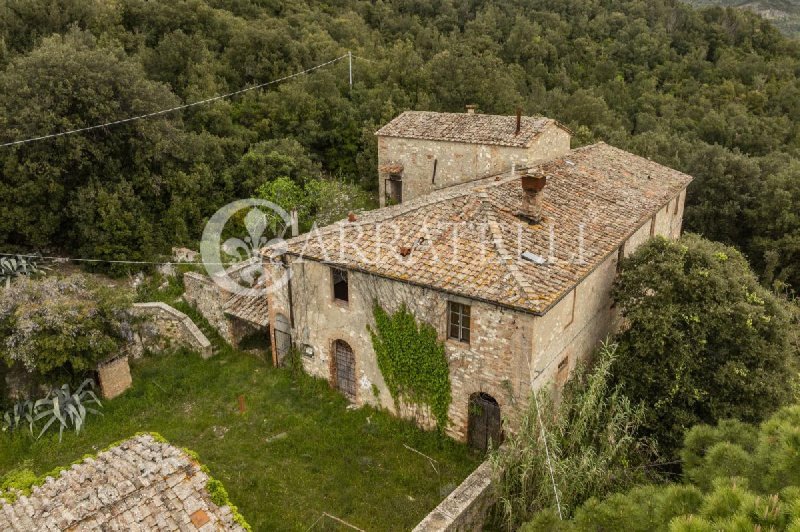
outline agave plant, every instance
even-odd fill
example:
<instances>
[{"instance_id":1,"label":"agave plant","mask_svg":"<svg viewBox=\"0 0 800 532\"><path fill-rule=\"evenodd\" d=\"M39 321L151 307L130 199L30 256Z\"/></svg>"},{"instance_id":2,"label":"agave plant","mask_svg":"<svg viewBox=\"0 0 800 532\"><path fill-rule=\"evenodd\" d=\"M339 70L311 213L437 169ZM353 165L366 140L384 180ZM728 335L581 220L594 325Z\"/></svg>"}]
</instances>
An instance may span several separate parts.
<instances>
[{"instance_id":1,"label":"agave plant","mask_svg":"<svg viewBox=\"0 0 800 532\"><path fill-rule=\"evenodd\" d=\"M17 431L23 424L27 424L33 435L34 414L35 416L34 403L28 400L15 403L12 408L3 414L2 425L2 430L12 432Z\"/></svg>"},{"instance_id":2,"label":"agave plant","mask_svg":"<svg viewBox=\"0 0 800 532\"><path fill-rule=\"evenodd\" d=\"M102 415L100 411L85 405L93 403L102 408L102 404L93 391L94 384L91 379L87 379L71 394L69 384L65 384L60 388L54 389L43 399L36 401L33 408L35 413L34 422L47 417L47 421L39 434L38 439L57 421L59 422L59 443L62 438L64 429L74 427L76 434L80 433L88 413Z\"/></svg>"},{"instance_id":3,"label":"agave plant","mask_svg":"<svg viewBox=\"0 0 800 532\"><path fill-rule=\"evenodd\" d=\"M37 273L42 273L45 268L39 265L37 256L32 256L18 255L11 257L0 257L0 282L8 286L13 278L24 275L31 275Z\"/></svg>"}]
</instances>

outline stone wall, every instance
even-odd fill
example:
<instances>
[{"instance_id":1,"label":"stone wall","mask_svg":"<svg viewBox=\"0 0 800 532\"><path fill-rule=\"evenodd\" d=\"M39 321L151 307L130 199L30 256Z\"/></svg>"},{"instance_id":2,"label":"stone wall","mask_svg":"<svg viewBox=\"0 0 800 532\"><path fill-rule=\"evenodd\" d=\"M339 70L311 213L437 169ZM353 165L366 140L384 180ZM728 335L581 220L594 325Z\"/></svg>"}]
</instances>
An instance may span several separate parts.
<instances>
[{"instance_id":1,"label":"stone wall","mask_svg":"<svg viewBox=\"0 0 800 532\"><path fill-rule=\"evenodd\" d=\"M133 314L144 318L144 322L138 325L134 341L139 343L143 349L154 350L162 350L183 346L198 351L204 359L213 355L211 343L189 317L165 303L157 302L148 303L135 303L132 309Z\"/></svg>"},{"instance_id":2,"label":"stone wall","mask_svg":"<svg viewBox=\"0 0 800 532\"><path fill-rule=\"evenodd\" d=\"M492 472L490 463L487 461L482 464L459 485L455 490L432 511L414 528L414 532L469 532L482 530L489 509L495 501L494 492L492 485Z\"/></svg>"},{"instance_id":3,"label":"stone wall","mask_svg":"<svg viewBox=\"0 0 800 532\"><path fill-rule=\"evenodd\" d=\"M570 150L570 134L556 125L551 125L542 132L528 148L391 137L378 137L378 154L379 166L390 164L402 164L404 168L402 175L403 201L407 201L438 189L507 171L515 164L518 168L563 155ZM385 181L388 175L381 173L379 177L379 198L381 207L385 205ZM434 164L436 171L434 178Z\"/></svg>"},{"instance_id":4,"label":"stone wall","mask_svg":"<svg viewBox=\"0 0 800 532\"><path fill-rule=\"evenodd\" d=\"M612 307L611 288L616 277L620 255L619 251L610 255L588 276L541 317L537 317L534 322L533 343L532 381L535 388L550 383L563 383L578 361L584 359L611 333L615 331L618 319L616 309ZM653 234L675 239L680 236L685 190L637 228L620 248L625 257L629 256Z\"/></svg>"},{"instance_id":5,"label":"stone wall","mask_svg":"<svg viewBox=\"0 0 800 532\"><path fill-rule=\"evenodd\" d=\"M120 395L131 386L132 380L127 356L121 356L99 365L97 370L98 379L102 396L105 399L112 399Z\"/></svg>"},{"instance_id":6,"label":"stone wall","mask_svg":"<svg viewBox=\"0 0 800 532\"><path fill-rule=\"evenodd\" d=\"M416 419L421 426L431 428L434 423L427 410L410 405L395 405L378 367L368 330L374 323L372 311L373 300L377 300L388 312L395 312L404 303L418 320L433 325L444 344L450 370L452 400L448 414L449 419L448 434L459 440L466 439L469 396L477 392L486 392L496 399L504 416L514 422L520 416L517 407L527 395L529 384L527 361L531 350L531 331L533 316L493 305L447 295L437 291L354 272L349 273L350 302L346 303L334 300L332 296L330 267L311 261L291 263L292 273L291 281L294 324L292 331L293 342L303 353L307 345L314 355L301 357L307 373L326 379L332 379L332 351L335 340L347 341L355 354L357 389L355 403L382 406L399 415ZM471 342L467 344L447 339L447 304L449 300L468 302L472 307ZM288 293L279 291L271 296L269 313L290 316ZM279 278L281 273L275 272L273 278Z\"/></svg>"},{"instance_id":7,"label":"stone wall","mask_svg":"<svg viewBox=\"0 0 800 532\"><path fill-rule=\"evenodd\" d=\"M235 335L232 329L230 320L223 314L223 299L219 286L209 277L193 272L186 272L184 276L184 299L198 311L219 333L228 343L235 344Z\"/></svg>"},{"instance_id":8,"label":"stone wall","mask_svg":"<svg viewBox=\"0 0 800 532\"><path fill-rule=\"evenodd\" d=\"M452 400L448 413L447 434L463 441L467 437L469 397L474 393L484 392L492 396L500 406L505 429L512 430L518 425L531 391L552 384L563 385L577 362L587 357L616 328L617 314L610 297L620 254L629 255L655 233L672 239L679 235L685 190L632 233L620 250L610 253L594 270L542 316L514 310L356 271L349 271L349 302L333 300L331 268L319 262L290 259L291 279L286 288L269 295L270 324L274 327L277 314L292 318L291 334L294 345L311 356L301 358L306 372L333 381L332 352L335 340L345 341L354 351L357 387L355 403L381 406L396 414L416 419L422 427L432 427L434 422L427 411L410 405L395 405L378 367L368 330L373 325L372 304L376 300L390 313L405 304L417 320L433 325L444 344L450 372ZM447 310L448 300L471 305L471 342L467 344L447 339ZM282 266L265 265L273 279L283 278Z\"/></svg>"}]
</instances>

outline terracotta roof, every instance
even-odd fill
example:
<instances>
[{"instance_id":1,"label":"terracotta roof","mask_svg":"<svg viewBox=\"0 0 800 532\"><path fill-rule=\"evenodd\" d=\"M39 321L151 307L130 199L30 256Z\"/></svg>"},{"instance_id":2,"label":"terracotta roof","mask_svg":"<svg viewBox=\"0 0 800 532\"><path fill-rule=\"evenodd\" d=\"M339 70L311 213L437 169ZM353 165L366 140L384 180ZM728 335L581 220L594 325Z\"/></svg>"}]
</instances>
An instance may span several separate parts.
<instances>
[{"instance_id":1,"label":"terracotta roof","mask_svg":"<svg viewBox=\"0 0 800 532\"><path fill-rule=\"evenodd\" d=\"M247 292L242 294L235 294L223 304L222 309L224 313L239 319L246 321L259 327L265 328L269 326L269 319L267 298L257 295L252 295Z\"/></svg>"},{"instance_id":2,"label":"terracotta roof","mask_svg":"<svg viewBox=\"0 0 800 532\"><path fill-rule=\"evenodd\" d=\"M3 502L0 511L0 530L30 531L55 530L227 530L244 531L234 520L229 506L220 507L211 501L206 488L208 477L193 460L180 450L170 445L156 441L151 435L141 435L64 470L58 478L49 477L43 485L34 487L30 496L21 496L12 504Z\"/></svg>"},{"instance_id":3,"label":"terracotta roof","mask_svg":"<svg viewBox=\"0 0 800 532\"><path fill-rule=\"evenodd\" d=\"M406 111L378 130L375 135L383 136L484 144L517 147L527 147L549 126L564 127L550 118L522 116L521 121L521 129L519 134L515 134L516 124L516 116L458 113L446 113L419 111Z\"/></svg>"},{"instance_id":4,"label":"terracotta roof","mask_svg":"<svg viewBox=\"0 0 800 532\"><path fill-rule=\"evenodd\" d=\"M385 164L378 167L378 171L381 173L398 174L402 173L404 169L404 165L397 163L393 163L389 164Z\"/></svg>"},{"instance_id":5,"label":"terracotta roof","mask_svg":"<svg viewBox=\"0 0 800 532\"><path fill-rule=\"evenodd\" d=\"M605 144L601 143L572 151L562 158L538 165L549 179L542 193L545 218L541 224L531 225L516 215L522 208L523 197L519 176L498 176L444 189L399 205L363 213L356 222L343 221L289 240L286 248L288 254L336 264L349 268L539 314L544 313L622 244L624 240L688 185L692 177ZM533 254L534 261L521 259L522 252ZM276 253L274 249L266 248L265 255Z\"/></svg>"}]
</instances>

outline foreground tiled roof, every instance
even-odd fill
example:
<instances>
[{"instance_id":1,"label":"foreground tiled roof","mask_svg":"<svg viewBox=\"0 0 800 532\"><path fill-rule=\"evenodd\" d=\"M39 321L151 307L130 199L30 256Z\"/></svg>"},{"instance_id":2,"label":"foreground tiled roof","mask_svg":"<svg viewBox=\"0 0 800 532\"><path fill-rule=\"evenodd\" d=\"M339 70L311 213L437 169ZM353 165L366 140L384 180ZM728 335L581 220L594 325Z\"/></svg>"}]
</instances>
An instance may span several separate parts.
<instances>
[{"instance_id":1,"label":"foreground tiled roof","mask_svg":"<svg viewBox=\"0 0 800 532\"><path fill-rule=\"evenodd\" d=\"M518 147L528 147L535 138L549 126L563 127L551 118L522 116L520 133L516 135L516 116L510 116L463 113L445 113L418 111L406 111L378 130L375 135L385 136L459 142Z\"/></svg>"},{"instance_id":2,"label":"foreground tiled roof","mask_svg":"<svg viewBox=\"0 0 800 532\"><path fill-rule=\"evenodd\" d=\"M692 181L690 176L601 143L572 151L565 156L538 166L549 178L542 193L545 218L542 224L530 225L517 216L522 207L523 194L518 176L499 176L444 189L402 204L364 213L354 222L344 221L290 240L287 245L288 254L332 263L353 269L540 314L545 312L611 253L616 251L623 241ZM548 260L541 264L520 258L524 251Z\"/></svg>"},{"instance_id":3,"label":"foreground tiled roof","mask_svg":"<svg viewBox=\"0 0 800 532\"><path fill-rule=\"evenodd\" d=\"M233 520L231 509L227 506L219 507L210 500L206 488L208 477L185 453L170 445L158 442L151 435L143 435L134 438L62 472L57 479L50 478L41 486L35 487L29 497L22 496L12 504L3 503L0 509L0 530L29 531L62 530L112 530L116 531L145 530L188 531L245 530Z\"/></svg>"}]
</instances>

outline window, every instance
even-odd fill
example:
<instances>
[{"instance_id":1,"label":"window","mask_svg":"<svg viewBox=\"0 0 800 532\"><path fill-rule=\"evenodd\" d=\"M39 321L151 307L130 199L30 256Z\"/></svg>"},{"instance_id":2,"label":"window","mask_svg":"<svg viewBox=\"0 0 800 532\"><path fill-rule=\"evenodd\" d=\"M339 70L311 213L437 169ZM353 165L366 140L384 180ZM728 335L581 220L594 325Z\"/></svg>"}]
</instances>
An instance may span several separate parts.
<instances>
[{"instance_id":1,"label":"window","mask_svg":"<svg viewBox=\"0 0 800 532\"><path fill-rule=\"evenodd\" d=\"M399 179L393 179L389 181L389 199L391 204L398 204L402 203L402 181Z\"/></svg>"},{"instance_id":2,"label":"window","mask_svg":"<svg viewBox=\"0 0 800 532\"><path fill-rule=\"evenodd\" d=\"M623 242L623 244L618 248L618 252L616 268L618 274L621 270L621 263L625 257L625 242Z\"/></svg>"},{"instance_id":3,"label":"window","mask_svg":"<svg viewBox=\"0 0 800 532\"><path fill-rule=\"evenodd\" d=\"M453 302L449 302L449 326L448 337L466 343L470 342L470 305Z\"/></svg>"},{"instance_id":4,"label":"window","mask_svg":"<svg viewBox=\"0 0 800 532\"><path fill-rule=\"evenodd\" d=\"M678 213L679 208L680 204L681 193L679 193L679 194L675 199L674 215L677 215Z\"/></svg>"},{"instance_id":5,"label":"window","mask_svg":"<svg viewBox=\"0 0 800 532\"><path fill-rule=\"evenodd\" d=\"M342 301L346 302L349 301L348 271L336 268L332 268L331 271L332 276L333 294L334 300Z\"/></svg>"}]
</instances>

